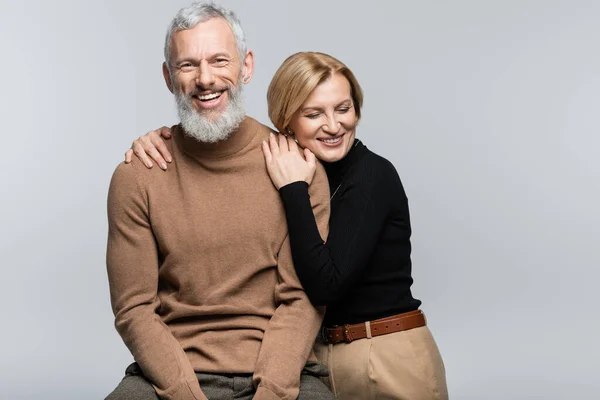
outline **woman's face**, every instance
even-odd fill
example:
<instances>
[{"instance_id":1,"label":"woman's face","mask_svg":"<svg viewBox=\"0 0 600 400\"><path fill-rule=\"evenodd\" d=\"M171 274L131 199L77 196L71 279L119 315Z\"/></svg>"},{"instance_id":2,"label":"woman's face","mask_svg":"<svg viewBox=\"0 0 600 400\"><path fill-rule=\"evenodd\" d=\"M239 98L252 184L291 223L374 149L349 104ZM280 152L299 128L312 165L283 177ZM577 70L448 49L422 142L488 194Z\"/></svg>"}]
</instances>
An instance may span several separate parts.
<instances>
[{"instance_id":1,"label":"woman's face","mask_svg":"<svg viewBox=\"0 0 600 400\"><path fill-rule=\"evenodd\" d=\"M347 155L354 142L357 119L351 95L351 88L348 80L342 74L335 74L316 87L290 121L290 127L300 145L312 151L318 159L327 162L339 161Z\"/></svg>"}]
</instances>

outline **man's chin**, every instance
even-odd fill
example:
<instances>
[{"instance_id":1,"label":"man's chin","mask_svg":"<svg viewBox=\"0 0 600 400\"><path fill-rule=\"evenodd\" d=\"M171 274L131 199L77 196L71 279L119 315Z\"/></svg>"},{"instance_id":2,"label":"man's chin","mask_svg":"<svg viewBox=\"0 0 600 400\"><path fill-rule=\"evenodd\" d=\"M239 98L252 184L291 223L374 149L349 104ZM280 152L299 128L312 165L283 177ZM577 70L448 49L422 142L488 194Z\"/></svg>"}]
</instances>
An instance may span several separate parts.
<instances>
[{"instance_id":1,"label":"man's chin","mask_svg":"<svg viewBox=\"0 0 600 400\"><path fill-rule=\"evenodd\" d=\"M239 93L226 90L221 95L218 102L208 101L201 101L193 96L188 97L181 95L175 95L179 116L183 127L187 134L202 142L212 143L228 138L233 131L238 128L245 115L244 109L241 96L241 90Z\"/></svg>"},{"instance_id":2,"label":"man's chin","mask_svg":"<svg viewBox=\"0 0 600 400\"><path fill-rule=\"evenodd\" d=\"M205 110L207 109L199 109L195 106L194 109L198 115L200 117L209 122L215 122L221 118L222 117L225 110L223 109Z\"/></svg>"}]
</instances>

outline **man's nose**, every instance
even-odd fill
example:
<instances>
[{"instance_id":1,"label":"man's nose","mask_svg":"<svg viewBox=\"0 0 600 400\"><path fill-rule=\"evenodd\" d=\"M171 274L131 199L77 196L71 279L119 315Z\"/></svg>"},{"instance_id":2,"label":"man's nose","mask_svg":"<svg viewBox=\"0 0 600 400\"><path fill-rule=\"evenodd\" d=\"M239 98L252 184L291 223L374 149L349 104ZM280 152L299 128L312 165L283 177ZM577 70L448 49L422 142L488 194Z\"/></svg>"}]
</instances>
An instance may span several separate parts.
<instances>
[{"instance_id":1,"label":"man's nose","mask_svg":"<svg viewBox=\"0 0 600 400\"><path fill-rule=\"evenodd\" d=\"M215 77L212 72L211 68L207 61L203 60L198 67L198 71L196 79L196 85L205 88L212 86L215 82Z\"/></svg>"},{"instance_id":2,"label":"man's nose","mask_svg":"<svg viewBox=\"0 0 600 400\"><path fill-rule=\"evenodd\" d=\"M337 134L340 130L341 125L334 114L332 114L327 116L327 118L326 122L323 126L322 128L324 132L333 135Z\"/></svg>"}]
</instances>

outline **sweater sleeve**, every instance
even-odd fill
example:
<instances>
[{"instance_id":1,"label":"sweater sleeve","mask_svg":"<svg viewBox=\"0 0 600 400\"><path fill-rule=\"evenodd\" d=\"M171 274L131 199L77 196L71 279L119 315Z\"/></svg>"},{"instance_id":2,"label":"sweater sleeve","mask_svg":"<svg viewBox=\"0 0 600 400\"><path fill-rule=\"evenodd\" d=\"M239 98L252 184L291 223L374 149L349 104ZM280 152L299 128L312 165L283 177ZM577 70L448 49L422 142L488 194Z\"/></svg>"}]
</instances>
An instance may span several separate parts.
<instances>
[{"instance_id":1,"label":"sweater sleeve","mask_svg":"<svg viewBox=\"0 0 600 400\"><path fill-rule=\"evenodd\" d=\"M113 174L108 195L108 219L107 270L113 311L115 315L115 327L146 377L152 384L161 399L178 400L207 400L201 390L193 369L182 347L156 312L160 305L157 293L158 287L158 250L149 220L148 199L145 191L138 182L134 165L121 164Z\"/></svg>"},{"instance_id":2,"label":"sweater sleeve","mask_svg":"<svg viewBox=\"0 0 600 400\"><path fill-rule=\"evenodd\" d=\"M265 331L253 378L257 390L254 400L284 399L295 400L299 394L300 376L303 368L306 363L324 315L324 310L315 309L304 292L294 269L288 235L283 243L278 255L278 283L275 290L275 297L277 308ZM311 187L311 201L309 205L316 229L322 237L326 237L329 217L329 190L324 170L319 166Z\"/></svg>"},{"instance_id":3,"label":"sweater sleeve","mask_svg":"<svg viewBox=\"0 0 600 400\"><path fill-rule=\"evenodd\" d=\"M389 212L388 190L387 186L398 186L392 179L387 183L385 171L376 170L373 164L367 164L353 177L352 181L345 183L342 193L336 193L338 203L336 211L336 217L330 221L329 236L326 243L320 235L310 205L309 186L304 182L295 182L280 188L286 214L294 263L299 278L308 296L315 305L328 305L340 299L347 289L357 281L366 267L375 248Z\"/></svg>"}]
</instances>

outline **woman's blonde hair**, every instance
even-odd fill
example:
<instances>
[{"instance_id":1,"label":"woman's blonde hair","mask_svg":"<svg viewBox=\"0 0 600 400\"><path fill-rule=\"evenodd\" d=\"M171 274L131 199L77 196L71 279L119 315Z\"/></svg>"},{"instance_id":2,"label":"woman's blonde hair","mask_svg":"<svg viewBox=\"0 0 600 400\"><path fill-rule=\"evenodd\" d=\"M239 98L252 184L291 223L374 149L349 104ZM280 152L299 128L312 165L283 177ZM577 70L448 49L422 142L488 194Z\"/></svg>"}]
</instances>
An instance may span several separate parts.
<instances>
[{"instance_id":1,"label":"woman's blonde hair","mask_svg":"<svg viewBox=\"0 0 600 400\"><path fill-rule=\"evenodd\" d=\"M267 94L268 110L269 117L274 125L280 132L285 133L294 113L299 110L302 105L317 86L335 74L341 74L348 80L351 90L351 95L357 119L360 119L363 96L362 90L352 71L342 62L327 54L315 52L299 52L287 58L276 72L269 86Z\"/></svg>"}]
</instances>

